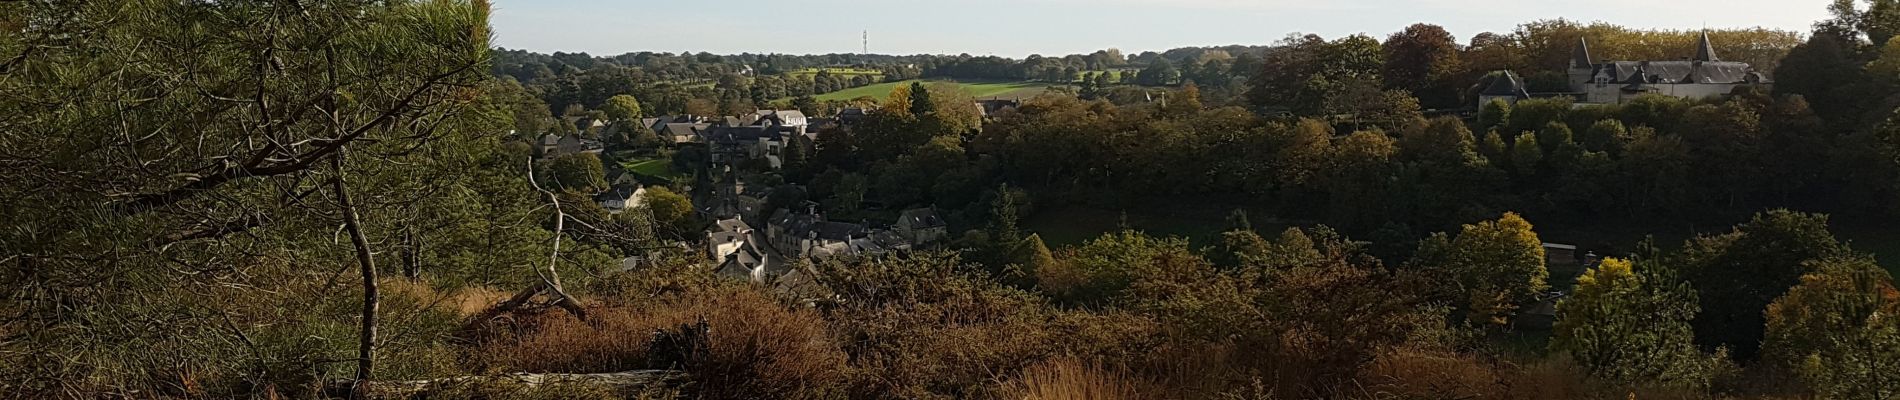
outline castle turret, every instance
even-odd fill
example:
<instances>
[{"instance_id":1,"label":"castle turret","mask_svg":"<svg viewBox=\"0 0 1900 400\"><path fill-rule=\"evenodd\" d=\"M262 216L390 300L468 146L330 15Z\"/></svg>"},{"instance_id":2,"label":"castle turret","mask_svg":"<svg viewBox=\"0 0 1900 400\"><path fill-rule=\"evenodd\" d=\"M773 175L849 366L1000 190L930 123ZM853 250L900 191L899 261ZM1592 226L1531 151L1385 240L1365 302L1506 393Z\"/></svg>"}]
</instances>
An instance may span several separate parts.
<instances>
[{"instance_id":1,"label":"castle turret","mask_svg":"<svg viewBox=\"0 0 1900 400\"><path fill-rule=\"evenodd\" d=\"M1595 72L1594 63L1596 62L1592 59L1586 39L1580 36L1572 53L1572 60L1568 70L1568 80L1571 92L1587 92Z\"/></svg>"},{"instance_id":2,"label":"castle turret","mask_svg":"<svg viewBox=\"0 0 1900 400\"><path fill-rule=\"evenodd\" d=\"M1590 54L1587 39L1579 37L1576 47L1573 49L1571 69L1585 69L1592 68L1595 61Z\"/></svg>"},{"instance_id":3,"label":"castle turret","mask_svg":"<svg viewBox=\"0 0 1900 400\"><path fill-rule=\"evenodd\" d=\"M1717 61L1722 61L1717 57L1713 48L1711 39L1706 31L1701 33L1694 61L1712 62Z\"/></svg>"}]
</instances>

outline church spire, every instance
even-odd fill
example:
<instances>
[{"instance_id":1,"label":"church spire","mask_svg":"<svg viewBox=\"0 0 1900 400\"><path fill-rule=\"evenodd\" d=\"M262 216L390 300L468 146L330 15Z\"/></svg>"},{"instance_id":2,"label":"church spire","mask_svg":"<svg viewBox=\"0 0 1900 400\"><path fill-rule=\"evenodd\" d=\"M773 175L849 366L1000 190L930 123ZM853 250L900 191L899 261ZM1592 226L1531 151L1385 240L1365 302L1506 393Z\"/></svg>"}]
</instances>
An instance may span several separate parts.
<instances>
[{"instance_id":1,"label":"church spire","mask_svg":"<svg viewBox=\"0 0 1900 400\"><path fill-rule=\"evenodd\" d=\"M1703 31L1700 37L1696 55L1694 61L1720 61L1715 52L1710 38L1707 31Z\"/></svg>"},{"instance_id":2,"label":"church spire","mask_svg":"<svg viewBox=\"0 0 1900 400\"><path fill-rule=\"evenodd\" d=\"M1590 54L1587 40L1580 36L1572 55L1573 61L1572 68L1592 68L1594 61Z\"/></svg>"}]
</instances>

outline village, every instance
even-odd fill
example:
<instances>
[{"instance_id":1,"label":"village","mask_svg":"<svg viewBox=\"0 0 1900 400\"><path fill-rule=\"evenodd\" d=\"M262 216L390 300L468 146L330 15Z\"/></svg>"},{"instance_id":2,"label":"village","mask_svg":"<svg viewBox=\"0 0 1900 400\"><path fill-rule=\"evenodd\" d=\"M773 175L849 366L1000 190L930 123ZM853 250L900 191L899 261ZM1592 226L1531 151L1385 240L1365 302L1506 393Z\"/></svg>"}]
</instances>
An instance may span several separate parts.
<instances>
[{"instance_id":1,"label":"village","mask_svg":"<svg viewBox=\"0 0 1900 400\"><path fill-rule=\"evenodd\" d=\"M610 122L599 116L567 116L561 121L575 129L570 133L540 135L535 153L543 162L583 152L601 156L607 184L592 199L611 214L642 206L648 187L663 184L688 195L701 233L674 244L695 250L717 276L775 287L801 282L799 261L947 248L953 233L935 205L887 210L884 205L861 199L849 208L866 210L847 217L825 212L828 207L805 197L806 187L788 182L781 174L789 147L804 146L808 152L824 132L850 131L877 110L873 104L841 108L818 118L799 110L764 109L733 116L671 115ZM1771 83L1747 64L1718 59L1712 41L1705 32L1697 38L1694 56L1678 61L1609 61L1593 58L1588 41L1580 38L1572 47L1564 89L1528 90L1524 79L1509 71L1498 71L1478 86L1476 105L1465 113L1475 115L1476 110L1507 108L1529 99L1569 99L1568 107L1580 108L1619 104L1651 93L1692 100L1748 87L1768 87ZM668 178L628 168L601 138L650 135L643 153L666 154L662 160L678 175ZM1573 275L1596 266L1603 258L1572 243L1542 243L1547 268ZM1560 289L1538 294L1514 323L1547 328L1556 317L1556 305L1569 294ZM1021 100L985 99L969 104L983 120L1021 106ZM649 255L633 255L622 261L622 269L636 269ZM773 203L774 192L800 193L791 200ZM636 140L622 140L621 147L639 147Z\"/></svg>"},{"instance_id":2,"label":"village","mask_svg":"<svg viewBox=\"0 0 1900 400\"><path fill-rule=\"evenodd\" d=\"M1554 7L1347 0L1316 6L1270 2L1010 2L1005 10L953 1L858 7L802 2L180 1L0 1L0 274L0 399L1283 399L1888 399L1900 391L1900 145L1900 0L1688 1L1637 7ZM764 23L708 25L711 10L743 10Z\"/></svg>"},{"instance_id":3,"label":"village","mask_svg":"<svg viewBox=\"0 0 1900 400\"><path fill-rule=\"evenodd\" d=\"M601 208L615 214L642 206L649 185L676 184L690 197L695 216L706 226L696 245L681 241L673 245L689 249L707 262L713 275L778 289L809 283L810 270L798 268L800 260L815 261L844 256L871 256L925 250L947 249L952 234L934 206L894 210L893 218L845 220L828 217L822 205L809 199L775 207L767 204L774 191L786 188L803 194L801 185L760 183L784 181L777 175L784 166L785 150L801 139L814 142L822 132L851 129L875 108L844 108L827 117L811 117L798 110L761 110L745 115L714 118L686 115L644 118L631 126L587 118L567 118L578 131L564 135L544 134L536 153L542 162L577 153L604 154L609 146L603 141L584 137L619 133L621 129L649 131L660 138L666 150L690 165L686 176L663 182L613 162L604 162L608 187L592 197ZM1562 271L1580 271L1597 266L1603 257L1572 244L1542 243L1547 267ZM1556 307L1569 293L1555 289L1538 295L1512 323L1527 328L1548 329L1556 318ZM1020 106L1020 101L989 99L973 103L979 115L987 116ZM633 255L621 261L623 271L638 268L652 255Z\"/></svg>"},{"instance_id":4,"label":"village","mask_svg":"<svg viewBox=\"0 0 1900 400\"><path fill-rule=\"evenodd\" d=\"M797 110L761 110L745 115L714 118L686 115L643 118L633 125L583 118L566 119L577 128L575 133L542 135L535 153L542 162L578 153L605 154L610 146L597 138L637 129L649 131L661 139L666 152L678 158L673 168L686 167L685 176L669 181L626 168L616 162L604 162L607 187L592 196L595 203L612 214L642 206L649 186L674 184L690 197L695 216L706 225L698 246L678 243L698 250L718 276L765 285L797 281L797 260L814 260L851 255L873 255L939 248L949 239L948 225L932 206L895 210L888 219L840 220L828 217L818 202L807 200L776 206L767 205L770 194L779 189L803 190L799 185L762 183L784 181L776 175L782 167L786 149L801 137L808 143L827 130L849 129L872 110L845 107L832 116L813 118ZM984 114L1015 106L1016 101L984 100L973 105ZM636 255L621 262L624 269L636 268L645 257Z\"/></svg>"}]
</instances>

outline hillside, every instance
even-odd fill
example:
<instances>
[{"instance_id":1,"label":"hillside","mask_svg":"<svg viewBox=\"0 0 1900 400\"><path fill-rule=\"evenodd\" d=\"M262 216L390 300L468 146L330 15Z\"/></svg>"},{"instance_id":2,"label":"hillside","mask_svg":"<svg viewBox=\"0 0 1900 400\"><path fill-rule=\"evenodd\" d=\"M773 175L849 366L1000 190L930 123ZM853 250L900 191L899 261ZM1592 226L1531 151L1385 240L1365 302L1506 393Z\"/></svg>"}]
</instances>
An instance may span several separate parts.
<instances>
[{"instance_id":1,"label":"hillside","mask_svg":"<svg viewBox=\"0 0 1900 400\"><path fill-rule=\"evenodd\" d=\"M959 81L955 83L973 97L980 99L989 98L1025 98L1032 97L1046 90L1051 85L1045 82L1021 81ZM820 95L813 97L821 101L841 101L867 97L878 99L883 99L895 88L901 85L909 85L920 80L907 80L903 81L888 82L848 89Z\"/></svg>"}]
</instances>

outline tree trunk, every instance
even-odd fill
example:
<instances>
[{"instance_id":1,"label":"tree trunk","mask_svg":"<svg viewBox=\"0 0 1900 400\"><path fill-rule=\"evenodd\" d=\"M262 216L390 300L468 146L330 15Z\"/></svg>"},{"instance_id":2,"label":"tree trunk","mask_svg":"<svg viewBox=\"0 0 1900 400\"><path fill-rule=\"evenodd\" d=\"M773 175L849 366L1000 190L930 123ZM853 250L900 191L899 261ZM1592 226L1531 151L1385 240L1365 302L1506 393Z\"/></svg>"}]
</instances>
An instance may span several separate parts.
<instances>
[{"instance_id":1,"label":"tree trunk","mask_svg":"<svg viewBox=\"0 0 1900 400\"><path fill-rule=\"evenodd\" d=\"M353 393L352 398L363 398L367 389L366 385L373 376L374 354L377 326L377 317L379 302L377 275L372 253L362 230L359 217L351 202L344 177L342 164L345 153L340 148L332 159L332 165L337 176L333 182L338 204L353 245L362 276L363 298L361 329L359 337L359 352L356 375L357 386Z\"/></svg>"},{"instance_id":2,"label":"tree trunk","mask_svg":"<svg viewBox=\"0 0 1900 400\"><path fill-rule=\"evenodd\" d=\"M420 278L420 255L422 246L421 241L416 234L414 226L405 226L404 231L404 250L402 254L403 270L405 277L411 280L416 280Z\"/></svg>"}]
</instances>

